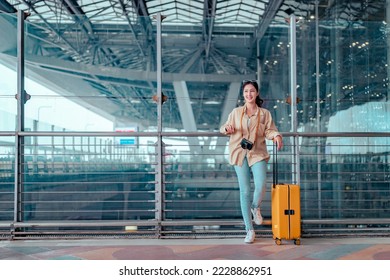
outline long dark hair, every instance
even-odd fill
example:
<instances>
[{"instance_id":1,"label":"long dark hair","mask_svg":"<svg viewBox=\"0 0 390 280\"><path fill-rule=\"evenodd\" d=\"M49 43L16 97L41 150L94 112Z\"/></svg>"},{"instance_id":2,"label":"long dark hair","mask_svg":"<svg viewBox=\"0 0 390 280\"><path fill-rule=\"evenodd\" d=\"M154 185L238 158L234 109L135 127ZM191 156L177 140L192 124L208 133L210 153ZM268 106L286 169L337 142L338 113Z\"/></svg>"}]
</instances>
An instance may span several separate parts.
<instances>
[{"instance_id":1,"label":"long dark hair","mask_svg":"<svg viewBox=\"0 0 390 280\"><path fill-rule=\"evenodd\" d=\"M262 107L263 101L260 97L259 86L256 80L244 80L242 83L242 92L244 88L244 87L249 84L253 85L258 93L259 94L256 98L255 102L258 107Z\"/></svg>"}]
</instances>

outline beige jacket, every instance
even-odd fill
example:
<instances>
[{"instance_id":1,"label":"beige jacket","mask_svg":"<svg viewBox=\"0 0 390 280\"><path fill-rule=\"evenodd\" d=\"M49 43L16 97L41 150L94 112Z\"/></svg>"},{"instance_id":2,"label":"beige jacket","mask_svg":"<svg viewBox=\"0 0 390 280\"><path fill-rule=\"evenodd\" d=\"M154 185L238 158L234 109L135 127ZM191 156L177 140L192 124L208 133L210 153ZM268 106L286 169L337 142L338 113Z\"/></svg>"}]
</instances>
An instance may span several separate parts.
<instances>
[{"instance_id":1,"label":"beige jacket","mask_svg":"<svg viewBox=\"0 0 390 280\"><path fill-rule=\"evenodd\" d=\"M270 157L269 153L268 155L265 139L271 140L278 135L281 136L274 123L270 112L266 109L259 107L257 114L250 118L249 129L248 128L248 120L249 118L246 113L246 105L232 109L225 124L220 127L220 132L226 135L225 126L231 124L235 129L235 133L228 135L230 136L229 143L229 164L242 166L243 161L246 155L250 167L256 162L264 160L268 161ZM254 143L254 147L251 150L243 149L240 144L243 137ZM260 116L260 124L258 122ZM257 129L257 137L255 135Z\"/></svg>"}]
</instances>

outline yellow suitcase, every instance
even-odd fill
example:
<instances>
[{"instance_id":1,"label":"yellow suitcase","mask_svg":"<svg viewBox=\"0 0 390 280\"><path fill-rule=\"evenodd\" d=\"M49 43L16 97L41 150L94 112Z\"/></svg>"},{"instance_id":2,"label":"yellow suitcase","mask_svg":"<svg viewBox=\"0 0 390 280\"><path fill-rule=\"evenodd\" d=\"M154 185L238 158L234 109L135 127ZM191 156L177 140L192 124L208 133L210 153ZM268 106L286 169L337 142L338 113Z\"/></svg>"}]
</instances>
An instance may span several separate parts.
<instances>
[{"instance_id":1,"label":"yellow suitcase","mask_svg":"<svg viewBox=\"0 0 390 280\"><path fill-rule=\"evenodd\" d=\"M282 239L290 240L294 240L294 244L300 245L301 229L300 200L300 188L298 185L278 184L273 184L271 194L272 200L271 198L272 207L271 205L272 219L272 233L277 245L282 245Z\"/></svg>"},{"instance_id":2,"label":"yellow suitcase","mask_svg":"<svg viewBox=\"0 0 390 280\"><path fill-rule=\"evenodd\" d=\"M282 245L282 239L290 240L294 240L294 244L299 245L301 244L300 240L301 234L301 222L300 199L300 186L295 184L279 184L277 175L278 171L277 154L277 148L275 144L273 151L274 160L273 167L273 181L271 193L271 212L272 216L271 219L273 239L277 245Z\"/></svg>"}]
</instances>

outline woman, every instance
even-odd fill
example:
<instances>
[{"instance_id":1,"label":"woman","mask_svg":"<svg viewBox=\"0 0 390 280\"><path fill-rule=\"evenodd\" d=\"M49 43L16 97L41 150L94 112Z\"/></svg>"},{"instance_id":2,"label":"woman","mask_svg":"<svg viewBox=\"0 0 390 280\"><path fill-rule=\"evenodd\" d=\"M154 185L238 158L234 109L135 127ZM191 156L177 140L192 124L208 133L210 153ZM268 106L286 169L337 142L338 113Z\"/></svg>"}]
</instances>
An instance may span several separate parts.
<instances>
[{"instance_id":1,"label":"woman","mask_svg":"<svg viewBox=\"0 0 390 280\"><path fill-rule=\"evenodd\" d=\"M262 100L260 99L258 83L255 81L248 81L244 80L242 85L243 95L245 100L245 104L232 110L225 124L220 128L220 132L230 136L229 143L229 161L234 167L238 180L240 192L240 198L241 210L247 234L245 238L245 243L253 243L255 239L255 233L252 221L251 215L253 215L253 221L258 225L262 224L263 220L260 210L260 205L264 196L266 187L266 165L270 157L267 151L265 139L272 140L276 144L279 151L283 146L282 137L276 127L268 110L261 108ZM250 183L251 179L250 172L253 173L255 189L251 199Z\"/></svg>"}]
</instances>

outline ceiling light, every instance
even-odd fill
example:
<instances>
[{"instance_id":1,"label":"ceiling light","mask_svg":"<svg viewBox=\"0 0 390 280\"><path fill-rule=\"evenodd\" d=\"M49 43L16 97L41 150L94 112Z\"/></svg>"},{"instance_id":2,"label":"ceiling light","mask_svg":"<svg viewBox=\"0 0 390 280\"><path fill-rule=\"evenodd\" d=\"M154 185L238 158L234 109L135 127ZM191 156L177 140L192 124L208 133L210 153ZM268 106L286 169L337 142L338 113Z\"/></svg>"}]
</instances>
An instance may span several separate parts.
<instances>
[{"instance_id":1,"label":"ceiling light","mask_svg":"<svg viewBox=\"0 0 390 280\"><path fill-rule=\"evenodd\" d=\"M220 105L220 102L218 101L214 101L210 100L212 101L205 101L204 104L207 105Z\"/></svg>"}]
</instances>

